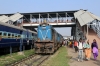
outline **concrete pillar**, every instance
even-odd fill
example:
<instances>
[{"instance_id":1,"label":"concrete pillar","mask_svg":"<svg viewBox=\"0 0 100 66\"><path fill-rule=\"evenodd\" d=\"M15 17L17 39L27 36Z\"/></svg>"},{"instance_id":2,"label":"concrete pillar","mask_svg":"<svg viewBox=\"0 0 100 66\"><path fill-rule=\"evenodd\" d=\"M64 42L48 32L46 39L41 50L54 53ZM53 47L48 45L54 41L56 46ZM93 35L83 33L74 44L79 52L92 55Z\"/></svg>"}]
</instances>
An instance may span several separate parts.
<instances>
[{"instance_id":1,"label":"concrete pillar","mask_svg":"<svg viewBox=\"0 0 100 66\"><path fill-rule=\"evenodd\" d=\"M58 13L56 13L57 23L58 25Z\"/></svg>"},{"instance_id":2,"label":"concrete pillar","mask_svg":"<svg viewBox=\"0 0 100 66\"><path fill-rule=\"evenodd\" d=\"M32 14L30 14L30 20L32 23L31 18L32 20Z\"/></svg>"},{"instance_id":3,"label":"concrete pillar","mask_svg":"<svg viewBox=\"0 0 100 66\"><path fill-rule=\"evenodd\" d=\"M40 22L40 17L41 15L39 13L39 25L41 21Z\"/></svg>"}]
</instances>

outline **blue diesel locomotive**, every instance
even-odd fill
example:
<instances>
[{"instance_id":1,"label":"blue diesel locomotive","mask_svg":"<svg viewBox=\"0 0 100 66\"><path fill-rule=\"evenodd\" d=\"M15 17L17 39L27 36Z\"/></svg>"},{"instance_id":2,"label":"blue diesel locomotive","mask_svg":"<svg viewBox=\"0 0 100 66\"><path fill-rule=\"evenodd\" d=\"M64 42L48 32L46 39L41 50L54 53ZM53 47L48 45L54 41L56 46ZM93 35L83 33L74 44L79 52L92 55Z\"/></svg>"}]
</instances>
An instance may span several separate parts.
<instances>
[{"instance_id":1,"label":"blue diesel locomotive","mask_svg":"<svg viewBox=\"0 0 100 66\"><path fill-rule=\"evenodd\" d=\"M22 50L23 46L25 47L27 45L32 45L33 47L34 41L35 40L37 40L37 32L32 31L24 29L25 28L22 28L12 25L5 23L0 22L0 51L1 53L3 48L4 52L6 49L7 51L9 47L11 53L14 46L15 48L16 46L20 48L19 50Z\"/></svg>"},{"instance_id":2,"label":"blue diesel locomotive","mask_svg":"<svg viewBox=\"0 0 100 66\"><path fill-rule=\"evenodd\" d=\"M64 40L62 35L57 32L52 26L46 23L43 23L39 25L37 31L37 37L38 39L35 43L35 53L54 53L62 44L63 40Z\"/></svg>"}]
</instances>

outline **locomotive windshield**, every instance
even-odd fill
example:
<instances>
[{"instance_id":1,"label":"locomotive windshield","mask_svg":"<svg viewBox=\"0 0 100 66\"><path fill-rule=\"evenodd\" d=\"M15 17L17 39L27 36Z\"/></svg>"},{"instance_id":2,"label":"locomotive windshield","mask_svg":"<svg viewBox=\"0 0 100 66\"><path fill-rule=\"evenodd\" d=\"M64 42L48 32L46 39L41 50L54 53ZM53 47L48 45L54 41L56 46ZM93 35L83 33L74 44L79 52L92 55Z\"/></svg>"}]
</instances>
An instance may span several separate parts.
<instances>
[{"instance_id":1,"label":"locomotive windshield","mask_svg":"<svg viewBox=\"0 0 100 66\"><path fill-rule=\"evenodd\" d=\"M47 25L43 24L42 26L45 27Z\"/></svg>"},{"instance_id":2,"label":"locomotive windshield","mask_svg":"<svg viewBox=\"0 0 100 66\"><path fill-rule=\"evenodd\" d=\"M39 26L44 30L45 30L47 25L49 25L47 23L43 23Z\"/></svg>"},{"instance_id":3,"label":"locomotive windshield","mask_svg":"<svg viewBox=\"0 0 100 66\"><path fill-rule=\"evenodd\" d=\"M43 24L42 27L42 29L46 29L46 24Z\"/></svg>"}]
</instances>

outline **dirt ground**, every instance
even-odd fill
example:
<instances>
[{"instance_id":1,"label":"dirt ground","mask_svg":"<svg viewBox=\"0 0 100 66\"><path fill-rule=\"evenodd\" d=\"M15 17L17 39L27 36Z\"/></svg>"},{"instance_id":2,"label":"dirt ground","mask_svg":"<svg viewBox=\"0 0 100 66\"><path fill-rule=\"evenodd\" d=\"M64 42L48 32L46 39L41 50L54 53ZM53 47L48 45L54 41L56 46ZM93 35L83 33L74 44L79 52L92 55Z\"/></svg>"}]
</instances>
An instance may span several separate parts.
<instances>
[{"instance_id":1,"label":"dirt ground","mask_svg":"<svg viewBox=\"0 0 100 66\"><path fill-rule=\"evenodd\" d=\"M100 66L100 55L98 57L96 61L93 60L93 55L91 53L91 59L88 61L84 60L83 62L79 62L77 61L78 53L75 53L74 49L70 48L66 48L68 49L68 55L73 57L70 59L69 65L72 66ZM100 54L100 52L98 53Z\"/></svg>"}]
</instances>

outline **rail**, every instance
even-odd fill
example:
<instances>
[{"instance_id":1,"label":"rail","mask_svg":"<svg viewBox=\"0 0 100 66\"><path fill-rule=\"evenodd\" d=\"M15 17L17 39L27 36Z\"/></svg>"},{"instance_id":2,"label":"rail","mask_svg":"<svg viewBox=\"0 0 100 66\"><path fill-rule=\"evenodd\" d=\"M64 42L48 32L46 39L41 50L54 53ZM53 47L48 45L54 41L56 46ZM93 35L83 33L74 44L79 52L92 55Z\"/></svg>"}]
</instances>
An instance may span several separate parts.
<instances>
[{"instance_id":1,"label":"rail","mask_svg":"<svg viewBox=\"0 0 100 66\"><path fill-rule=\"evenodd\" d=\"M46 60L51 56L49 55L38 55L34 54L36 55L32 55L28 57L17 62L10 64L5 65L7 66L39 66Z\"/></svg>"}]
</instances>

